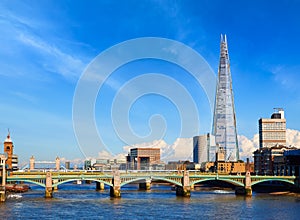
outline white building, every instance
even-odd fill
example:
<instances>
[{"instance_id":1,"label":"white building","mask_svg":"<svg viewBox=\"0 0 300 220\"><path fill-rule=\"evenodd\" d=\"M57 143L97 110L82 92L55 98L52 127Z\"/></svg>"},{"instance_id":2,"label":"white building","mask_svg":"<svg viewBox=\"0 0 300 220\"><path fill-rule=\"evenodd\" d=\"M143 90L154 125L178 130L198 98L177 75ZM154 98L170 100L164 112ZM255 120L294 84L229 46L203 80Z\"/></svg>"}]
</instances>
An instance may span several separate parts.
<instances>
[{"instance_id":1,"label":"white building","mask_svg":"<svg viewBox=\"0 0 300 220\"><path fill-rule=\"evenodd\" d=\"M267 119L263 118L259 119L259 145L260 149L265 147L270 148L276 145L282 145L286 146L286 120L284 117L284 110L280 108L275 108L275 112L272 114L270 119Z\"/></svg>"}]
</instances>

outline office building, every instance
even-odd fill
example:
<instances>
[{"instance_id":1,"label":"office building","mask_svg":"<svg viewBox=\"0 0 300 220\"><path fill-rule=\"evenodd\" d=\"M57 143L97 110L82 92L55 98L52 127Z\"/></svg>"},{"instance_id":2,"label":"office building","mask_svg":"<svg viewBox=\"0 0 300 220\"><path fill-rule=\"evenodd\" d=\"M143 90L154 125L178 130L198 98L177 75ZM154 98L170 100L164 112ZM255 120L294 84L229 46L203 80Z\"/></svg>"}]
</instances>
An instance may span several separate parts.
<instances>
[{"instance_id":1,"label":"office building","mask_svg":"<svg viewBox=\"0 0 300 220\"><path fill-rule=\"evenodd\" d=\"M234 104L234 99L232 87L232 81L231 76L227 42L226 35L223 37L221 34L220 53L220 59L218 73L218 81L216 91L215 105L213 126L212 133L215 137L216 145L217 146L225 150L225 161L231 161L233 162L239 160L239 153L237 136L235 111Z\"/></svg>"},{"instance_id":2,"label":"office building","mask_svg":"<svg viewBox=\"0 0 300 220\"><path fill-rule=\"evenodd\" d=\"M204 162L213 161L215 160L216 147L215 146L215 137L209 133L207 134L193 137L193 162L196 163L200 164Z\"/></svg>"},{"instance_id":3,"label":"office building","mask_svg":"<svg viewBox=\"0 0 300 220\"><path fill-rule=\"evenodd\" d=\"M268 148L272 147L276 145L286 145L286 120L284 116L284 110L281 108L274 108L275 112L271 115L271 118L263 118L259 119L259 148L263 148L267 147Z\"/></svg>"},{"instance_id":4,"label":"office building","mask_svg":"<svg viewBox=\"0 0 300 220\"><path fill-rule=\"evenodd\" d=\"M132 148L134 149L130 149L130 152L127 157L127 168L130 169L146 170L152 168L155 164L159 164L161 163L160 158L160 148Z\"/></svg>"}]
</instances>

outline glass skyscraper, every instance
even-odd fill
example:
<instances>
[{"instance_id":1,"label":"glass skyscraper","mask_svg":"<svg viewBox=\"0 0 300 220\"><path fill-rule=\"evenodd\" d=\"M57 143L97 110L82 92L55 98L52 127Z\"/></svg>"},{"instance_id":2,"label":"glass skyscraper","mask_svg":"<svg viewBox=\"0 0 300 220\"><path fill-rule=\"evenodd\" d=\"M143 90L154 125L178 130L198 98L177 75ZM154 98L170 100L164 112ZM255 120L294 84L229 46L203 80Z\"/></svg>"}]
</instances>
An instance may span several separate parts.
<instances>
[{"instance_id":1,"label":"glass skyscraper","mask_svg":"<svg viewBox=\"0 0 300 220\"><path fill-rule=\"evenodd\" d=\"M216 146L220 149L225 150L225 161L235 161L239 160L239 153L237 136L236 123L236 119L234 107L234 100L232 88L232 81L230 69L230 64L229 59L227 42L226 35L224 36L221 35L220 52L220 59L218 73L218 81L216 91L215 104L214 113L213 130L212 132L215 136Z\"/></svg>"}]
</instances>

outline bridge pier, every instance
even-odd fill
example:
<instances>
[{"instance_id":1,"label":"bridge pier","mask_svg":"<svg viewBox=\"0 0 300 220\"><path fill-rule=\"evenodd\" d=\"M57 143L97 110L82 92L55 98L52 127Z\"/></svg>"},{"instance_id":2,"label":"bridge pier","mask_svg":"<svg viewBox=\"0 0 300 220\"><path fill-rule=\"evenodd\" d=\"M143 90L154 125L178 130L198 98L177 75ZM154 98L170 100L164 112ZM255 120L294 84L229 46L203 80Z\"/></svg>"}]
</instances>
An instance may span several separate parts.
<instances>
[{"instance_id":1,"label":"bridge pier","mask_svg":"<svg viewBox=\"0 0 300 220\"><path fill-rule=\"evenodd\" d=\"M96 182L96 189L97 191L101 191L104 190L105 187L104 183L100 182Z\"/></svg>"},{"instance_id":2,"label":"bridge pier","mask_svg":"<svg viewBox=\"0 0 300 220\"><path fill-rule=\"evenodd\" d=\"M151 188L151 180L150 179L148 180L144 181L146 182L140 183L139 184L139 189L142 190L150 190Z\"/></svg>"},{"instance_id":3,"label":"bridge pier","mask_svg":"<svg viewBox=\"0 0 300 220\"><path fill-rule=\"evenodd\" d=\"M251 172L247 171L245 177L244 187L236 187L235 192L236 195L241 195L252 196L251 178L251 177L250 173Z\"/></svg>"},{"instance_id":4,"label":"bridge pier","mask_svg":"<svg viewBox=\"0 0 300 220\"><path fill-rule=\"evenodd\" d=\"M189 172L185 170L184 169L182 180L182 186L177 186L176 189L176 196L189 197L190 197L190 193L191 189L189 182Z\"/></svg>"},{"instance_id":5,"label":"bridge pier","mask_svg":"<svg viewBox=\"0 0 300 220\"><path fill-rule=\"evenodd\" d=\"M110 196L116 198L122 197L121 196L121 187L120 183L121 185L120 172L117 170L113 172L113 176L112 183L114 185L110 187Z\"/></svg>"},{"instance_id":6,"label":"bridge pier","mask_svg":"<svg viewBox=\"0 0 300 220\"><path fill-rule=\"evenodd\" d=\"M251 175L249 171L246 172L245 181L245 195L248 196L252 196L252 192L251 181Z\"/></svg>"},{"instance_id":7,"label":"bridge pier","mask_svg":"<svg viewBox=\"0 0 300 220\"><path fill-rule=\"evenodd\" d=\"M5 166L6 162L5 162L7 158L6 157L6 156L2 154L1 156L0 154L0 166L2 166L2 182L0 188L0 202L5 202L6 200L6 187L5 189L6 181L6 170Z\"/></svg>"},{"instance_id":8,"label":"bridge pier","mask_svg":"<svg viewBox=\"0 0 300 220\"><path fill-rule=\"evenodd\" d=\"M53 184L58 183L59 180L58 179L54 179L53 182ZM52 188L54 189L52 190L57 191L58 190L58 186L56 186Z\"/></svg>"},{"instance_id":9,"label":"bridge pier","mask_svg":"<svg viewBox=\"0 0 300 220\"><path fill-rule=\"evenodd\" d=\"M52 180L52 176L51 172L47 172L46 175L46 181L45 194L45 198L51 198L53 197L53 193Z\"/></svg>"},{"instance_id":10,"label":"bridge pier","mask_svg":"<svg viewBox=\"0 0 300 220\"><path fill-rule=\"evenodd\" d=\"M5 202L6 200L6 191L5 186L1 186L0 189L0 202Z\"/></svg>"}]
</instances>

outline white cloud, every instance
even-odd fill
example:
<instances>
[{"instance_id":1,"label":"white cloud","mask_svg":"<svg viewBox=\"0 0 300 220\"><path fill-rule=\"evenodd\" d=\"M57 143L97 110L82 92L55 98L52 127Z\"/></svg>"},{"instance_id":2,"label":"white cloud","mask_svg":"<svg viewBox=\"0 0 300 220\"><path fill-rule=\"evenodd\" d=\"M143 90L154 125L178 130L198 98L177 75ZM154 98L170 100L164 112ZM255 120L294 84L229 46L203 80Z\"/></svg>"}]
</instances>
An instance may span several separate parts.
<instances>
[{"instance_id":1,"label":"white cloud","mask_svg":"<svg viewBox=\"0 0 300 220\"><path fill-rule=\"evenodd\" d=\"M247 159L245 158L250 158L250 160L251 160L253 156L253 152L258 148L259 143L259 135L257 134L255 134L252 139L248 139L247 137L242 135L238 135L238 141L240 154L240 158L243 160Z\"/></svg>"},{"instance_id":2,"label":"white cloud","mask_svg":"<svg viewBox=\"0 0 300 220\"><path fill-rule=\"evenodd\" d=\"M169 160L188 160L192 161L193 153L193 139L191 138L177 138L175 142L169 147L169 151L168 154L165 154L166 159Z\"/></svg>"},{"instance_id":3,"label":"white cloud","mask_svg":"<svg viewBox=\"0 0 300 220\"><path fill-rule=\"evenodd\" d=\"M291 129L287 129L286 131L286 135L287 145L290 146L290 145L295 147L300 148L300 131Z\"/></svg>"},{"instance_id":4,"label":"white cloud","mask_svg":"<svg viewBox=\"0 0 300 220\"><path fill-rule=\"evenodd\" d=\"M19 40L24 44L29 46L33 48L42 55L42 61L43 68L51 72L60 74L66 78L69 79L77 78L81 73L84 69L85 65L80 59L72 55L66 53L59 49L55 45L51 45L42 40L38 37L33 35L26 35L23 33L19 36Z\"/></svg>"},{"instance_id":5,"label":"white cloud","mask_svg":"<svg viewBox=\"0 0 300 220\"><path fill-rule=\"evenodd\" d=\"M161 158L163 161L180 160L192 160L192 156L193 148L192 138L177 138L174 143L170 145L163 140L155 140L151 142L142 143L133 145L131 146L124 146L123 149L125 152L129 152L130 148L141 148L145 147L156 148L160 148L161 150Z\"/></svg>"},{"instance_id":6,"label":"white cloud","mask_svg":"<svg viewBox=\"0 0 300 220\"><path fill-rule=\"evenodd\" d=\"M68 80L77 80L86 65L82 60L91 60L80 53L82 52L82 46L87 47L87 45L79 44L71 40L65 39L61 39L50 30L49 27L53 27L52 21L43 16L39 17L40 13L37 13L36 8L29 7L25 3L22 7L22 11L15 10L13 11L4 6L0 7L2 14L0 17L0 21L3 27L1 30L1 34L0 38L3 45L0 55L9 62L13 62L14 57L18 62L18 66L10 63L6 68L5 63L1 64L2 70L1 75L14 75L9 73L13 67L14 72L20 72L22 73L27 71L31 74L36 73L40 74L46 71L59 74ZM25 11L29 11L40 19L33 19L33 17L23 13Z\"/></svg>"},{"instance_id":7,"label":"white cloud","mask_svg":"<svg viewBox=\"0 0 300 220\"><path fill-rule=\"evenodd\" d=\"M292 90L298 91L298 83L299 85L298 73L300 69L300 65L289 66L279 64L275 65L272 65L264 67L273 74L274 80L278 83L284 88L289 90L293 89Z\"/></svg>"},{"instance_id":8,"label":"white cloud","mask_svg":"<svg viewBox=\"0 0 300 220\"><path fill-rule=\"evenodd\" d=\"M112 159L113 158L112 154L107 151L103 150L100 152L98 152L98 158L103 158Z\"/></svg>"},{"instance_id":9,"label":"white cloud","mask_svg":"<svg viewBox=\"0 0 300 220\"><path fill-rule=\"evenodd\" d=\"M131 146L124 146L123 148L123 152L119 153L120 154L113 155L109 152L104 150L100 152L98 152L98 154L97 158L118 159L124 159L132 147L133 148L160 148L161 150L161 160L167 162L167 161L188 160L192 161L193 145L192 143L193 139L191 138L177 138L174 143L170 145L163 140L155 140L151 142L147 142L138 144L135 144ZM87 159L91 159L93 158L89 158Z\"/></svg>"},{"instance_id":10,"label":"white cloud","mask_svg":"<svg viewBox=\"0 0 300 220\"><path fill-rule=\"evenodd\" d=\"M253 153L259 146L259 134L255 134L252 139L248 139L248 138L242 135L238 135L238 139L239 145L240 155L241 159L245 160L248 156L248 158L252 158L253 157ZM299 148L300 148L300 131L291 129L287 129L286 132L286 136L287 146L293 146Z\"/></svg>"},{"instance_id":11,"label":"white cloud","mask_svg":"<svg viewBox=\"0 0 300 220\"><path fill-rule=\"evenodd\" d=\"M22 92L14 91L12 92L11 93L11 94L22 99L32 103L36 103L37 102L37 98L28 94Z\"/></svg>"},{"instance_id":12,"label":"white cloud","mask_svg":"<svg viewBox=\"0 0 300 220\"><path fill-rule=\"evenodd\" d=\"M151 142L147 142L138 144L135 144L131 146L123 146L123 152L116 155L113 155L106 151L102 151L98 153L99 158L118 159L124 159L126 155L127 155L131 148L161 148L161 159L166 162L168 161L187 160L192 161L193 151L193 138L177 138L173 144L169 144L162 140L155 140ZM243 135L238 135L238 141L240 153L240 157L242 160L246 160L246 158L250 158L250 160L253 160L253 153L259 146L259 134L255 134L252 139L250 139ZM297 130L287 129L286 136L287 134L287 145L295 146L300 148L300 131Z\"/></svg>"}]
</instances>

